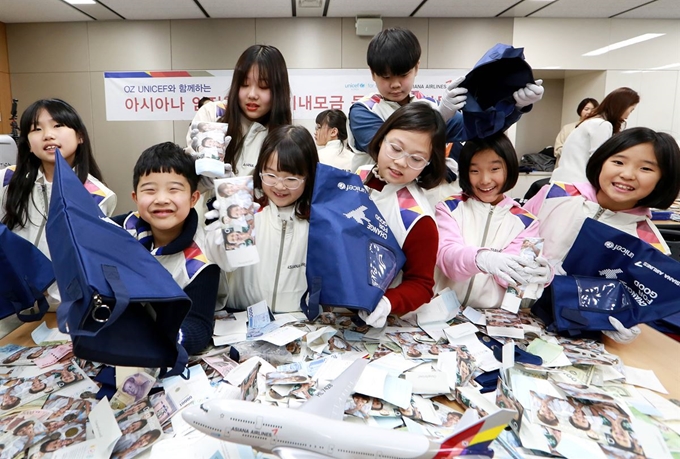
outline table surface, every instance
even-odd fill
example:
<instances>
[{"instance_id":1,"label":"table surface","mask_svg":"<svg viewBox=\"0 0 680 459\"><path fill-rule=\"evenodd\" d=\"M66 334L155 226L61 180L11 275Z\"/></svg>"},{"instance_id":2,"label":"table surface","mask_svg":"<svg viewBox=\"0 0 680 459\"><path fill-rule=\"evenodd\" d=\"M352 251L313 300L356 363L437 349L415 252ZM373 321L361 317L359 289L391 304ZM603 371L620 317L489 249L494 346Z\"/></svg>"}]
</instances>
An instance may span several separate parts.
<instances>
[{"instance_id":1,"label":"table surface","mask_svg":"<svg viewBox=\"0 0 680 459\"><path fill-rule=\"evenodd\" d=\"M666 397L680 399L680 366L675 359L680 359L680 343L645 325L639 325L643 332L632 344L621 344L605 337L604 342L608 351L619 356L626 365L643 369L653 370L669 393ZM41 321L24 324L0 340L0 345L13 344L28 346L36 346L31 337L31 332L40 325ZM50 328L56 328L56 313L47 313L44 319Z\"/></svg>"}]
</instances>

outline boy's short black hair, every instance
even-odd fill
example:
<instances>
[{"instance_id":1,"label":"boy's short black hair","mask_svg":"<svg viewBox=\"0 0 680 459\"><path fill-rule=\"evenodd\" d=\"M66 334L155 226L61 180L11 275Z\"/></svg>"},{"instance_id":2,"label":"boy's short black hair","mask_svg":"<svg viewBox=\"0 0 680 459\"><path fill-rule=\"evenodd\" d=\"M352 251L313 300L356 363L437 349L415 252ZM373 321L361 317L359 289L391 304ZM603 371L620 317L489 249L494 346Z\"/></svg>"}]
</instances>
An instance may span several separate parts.
<instances>
[{"instance_id":1,"label":"boy's short black hair","mask_svg":"<svg viewBox=\"0 0 680 459\"><path fill-rule=\"evenodd\" d=\"M506 170L506 181L500 192L504 193L510 190L516 185L519 174L519 164L515 148L504 133L501 132L482 139L477 138L467 141L461 150L458 161L459 171L459 185L464 193L469 196L474 196L474 191L471 184L469 171L472 159L476 153L486 150L492 150L503 160Z\"/></svg>"},{"instance_id":2,"label":"boy's short black hair","mask_svg":"<svg viewBox=\"0 0 680 459\"><path fill-rule=\"evenodd\" d=\"M199 183L199 177L195 171L195 159L189 154L185 153L183 149L178 145L172 142L164 142L147 148L140 156L134 167L133 178L133 189L136 191L141 177L153 173L167 173L174 172L186 178L190 185L192 193L196 191Z\"/></svg>"},{"instance_id":3,"label":"boy's short black hair","mask_svg":"<svg viewBox=\"0 0 680 459\"><path fill-rule=\"evenodd\" d=\"M418 64L421 56L421 48L418 40L414 33L407 29L397 28L388 28L375 35L369 44L367 51L367 63L372 73L384 77L391 75L405 75Z\"/></svg>"}]
</instances>

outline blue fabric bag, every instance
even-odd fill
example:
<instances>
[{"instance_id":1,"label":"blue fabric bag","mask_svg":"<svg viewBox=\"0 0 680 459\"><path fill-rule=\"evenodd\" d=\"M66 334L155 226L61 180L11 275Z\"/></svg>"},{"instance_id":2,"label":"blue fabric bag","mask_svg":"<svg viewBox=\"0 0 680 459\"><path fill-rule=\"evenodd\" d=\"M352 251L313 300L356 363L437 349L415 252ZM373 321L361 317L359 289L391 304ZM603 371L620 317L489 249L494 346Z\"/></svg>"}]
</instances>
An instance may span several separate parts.
<instances>
[{"instance_id":1,"label":"blue fabric bag","mask_svg":"<svg viewBox=\"0 0 680 459\"><path fill-rule=\"evenodd\" d=\"M318 164L312 198L306 269L309 297L306 302L307 293L301 298L301 309L311 321L321 313L321 306L344 307L372 312L405 262L405 257L396 239L376 206L370 198L359 176L324 164Z\"/></svg>"},{"instance_id":2,"label":"blue fabric bag","mask_svg":"<svg viewBox=\"0 0 680 459\"><path fill-rule=\"evenodd\" d=\"M135 239L122 228L108 221L81 182L57 150L53 187L46 230L46 234L62 302L57 311L59 330L72 336L74 353L78 357L111 365L161 368L161 376L181 374L188 360L187 352L178 342L178 331L191 306L191 301L164 267Z\"/></svg>"},{"instance_id":3,"label":"blue fabric bag","mask_svg":"<svg viewBox=\"0 0 680 459\"><path fill-rule=\"evenodd\" d=\"M28 241L10 231L6 225L0 223L0 319L4 318L16 313L19 319L26 322L40 320L48 310L49 306L45 297L44 293L55 279L51 261L36 247ZM38 312L22 313L26 309L33 308L37 301Z\"/></svg>"},{"instance_id":4,"label":"blue fabric bag","mask_svg":"<svg viewBox=\"0 0 680 459\"><path fill-rule=\"evenodd\" d=\"M646 242L607 225L588 218L584 223L573 245L563 263L563 267L570 276L556 276L551 284L552 298L553 326L556 330L574 332L584 330L615 330L607 318L614 315L627 329L637 324L657 321L680 312L680 262L674 260Z\"/></svg>"},{"instance_id":5,"label":"blue fabric bag","mask_svg":"<svg viewBox=\"0 0 680 459\"><path fill-rule=\"evenodd\" d=\"M512 93L534 81L532 70L525 60L522 48L515 48L509 45L499 43L486 52L471 71L467 74L463 82L458 86L468 88L467 101L462 110L463 119L468 139L477 138L484 138L501 131L505 125L506 117L514 112L516 103Z\"/></svg>"}]
</instances>

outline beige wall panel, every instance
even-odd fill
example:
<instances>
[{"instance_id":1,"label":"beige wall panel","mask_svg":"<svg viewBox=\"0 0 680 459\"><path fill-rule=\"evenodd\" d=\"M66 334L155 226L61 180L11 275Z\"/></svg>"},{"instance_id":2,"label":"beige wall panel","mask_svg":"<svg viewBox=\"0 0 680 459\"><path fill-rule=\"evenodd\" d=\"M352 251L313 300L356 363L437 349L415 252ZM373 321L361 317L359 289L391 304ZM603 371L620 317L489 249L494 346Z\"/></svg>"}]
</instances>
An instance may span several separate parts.
<instances>
[{"instance_id":1,"label":"beige wall panel","mask_svg":"<svg viewBox=\"0 0 680 459\"><path fill-rule=\"evenodd\" d=\"M131 22L112 21L108 22L92 22L87 24L89 39L90 71L123 71L166 70L171 69L170 21L137 21Z\"/></svg>"},{"instance_id":2,"label":"beige wall panel","mask_svg":"<svg viewBox=\"0 0 680 459\"><path fill-rule=\"evenodd\" d=\"M42 72L77 72L89 70L88 32L86 22L71 23L7 24L7 35L9 50L9 61L11 74Z\"/></svg>"},{"instance_id":3,"label":"beige wall panel","mask_svg":"<svg viewBox=\"0 0 680 459\"><path fill-rule=\"evenodd\" d=\"M601 102L605 95L606 71L594 71L592 72L587 72L576 75L569 75L565 77L564 91L562 102L561 126L578 120L578 116L576 110L580 101L586 98L593 98Z\"/></svg>"},{"instance_id":4,"label":"beige wall panel","mask_svg":"<svg viewBox=\"0 0 680 459\"><path fill-rule=\"evenodd\" d=\"M11 82L13 97L19 100L18 105L18 114L19 120L23 111L32 103L39 99L48 98L61 98L73 106L81 116L91 137L93 128L92 107L93 97L91 91L89 73L85 72L75 73L43 73L11 74Z\"/></svg>"},{"instance_id":5,"label":"beige wall panel","mask_svg":"<svg viewBox=\"0 0 680 459\"><path fill-rule=\"evenodd\" d=\"M671 129L669 132L680 143L680 110L675 110L673 114L672 124ZM676 89L673 94L669 94L669 98L673 96L674 102L676 107L680 107L680 74L679 72L678 77L679 84L676 85Z\"/></svg>"},{"instance_id":6,"label":"beige wall panel","mask_svg":"<svg viewBox=\"0 0 680 459\"><path fill-rule=\"evenodd\" d=\"M637 91L640 95L640 102L628 119L627 127L643 126L658 130L669 132L673 129L673 116L676 109L675 96L678 84L678 71L649 71L632 73L623 71L608 71L607 76L607 90L610 91L622 86L627 86Z\"/></svg>"},{"instance_id":7,"label":"beige wall panel","mask_svg":"<svg viewBox=\"0 0 680 459\"><path fill-rule=\"evenodd\" d=\"M513 19L429 19L429 41L430 45L428 64L428 68L472 68L485 52L498 43L512 44L513 36Z\"/></svg>"},{"instance_id":8,"label":"beige wall panel","mask_svg":"<svg viewBox=\"0 0 680 459\"><path fill-rule=\"evenodd\" d=\"M277 47L282 53L286 61L287 66L292 69L307 68L339 68L341 64L341 19L331 18L293 18L289 19L256 19L256 39L257 43L272 45Z\"/></svg>"},{"instance_id":9,"label":"beige wall panel","mask_svg":"<svg viewBox=\"0 0 680 459\"><path fill-rule=\"evenodd\" d=\"M122 122L118 121L106 121L106 114L104 88L104 82L100 73L94 72L90 74L92 91L94 126L94 152L107 184L118 196L116 214L122 213L136 209L130 195L132 188L132 177L134 165L142 151L155 144L173 140L173 121Z\"/></svg>"},{"instance_id":10,"label":"beige wall panel","mask_svg":"<svg viewBox=\"0 0 680 459\"><path fill-rule=\"evenodd\" d=\"M612 20L604 19L543 19L519 18L514 21L513 36L513 47L525 47L525 55L529 63L535 68L558 67L564 69L608 69L610 54L584 58L583 54L610 44L610 25Z\"/></svg>"},{"instance_id":11,"label":"beige wall panel","mask_svg":"<svg viewBox=\"0 0 680 459\"><path fill-rule=\"evenodd\" d=\"M554 145L554 141L561 127L561 104L564 85L564 80L549 80L543 82L545 90L542 100L533 106L532 110L528 113L523 115L517 124L516 130L515 145L518 157L530 153L535 153L548 146Z\"/></svg>"},{"instance_id":12,"label":"beige wall panel","mask_svg":"<svg viewBox=\"0 0 680 459\"><path fill-rule=\"evenodd\" d=\"M10 73L0 72L0 118L1 116L0 125L0 133L11 133L10 121L12 98L10 79Z\"/></svg>"},{"instance_id":13,"label":"beige wall panel","mask_svg":"<svg viewBox=\"0 0 680 459\"><path fill-rule=\"evenodd\" d=\"M255 43L255 19L210 19L206 20L179 20L171 21L172 69L187 70L201 69L205 70L218 69L233 69L239 57L244 50Z\"/></svg>"},{"instance_id":14,"label":"beige wall panel","mask_svg":"<svg viewBox=\"0 0 680 459\"><path fill-rule=\"evenodd\" d=\"M8 53L7 34L6 25L0 21L0 72L9 73L9 60Z\"/></svg>"},{"instance_id":15,"label":"beige wall panel","mask_svg":"<svg viewBox=\"0 0 680 459\"><path fill-rule=\"evenodd\" d=\"M608 69L612 70L619 69L652 69L673 64L680 64L680 23L676 20L621 20L611 21L611 43L615 43L645 34L660 33L666 35L608 52L610 56Z\"/></svg>"}]
</instances>

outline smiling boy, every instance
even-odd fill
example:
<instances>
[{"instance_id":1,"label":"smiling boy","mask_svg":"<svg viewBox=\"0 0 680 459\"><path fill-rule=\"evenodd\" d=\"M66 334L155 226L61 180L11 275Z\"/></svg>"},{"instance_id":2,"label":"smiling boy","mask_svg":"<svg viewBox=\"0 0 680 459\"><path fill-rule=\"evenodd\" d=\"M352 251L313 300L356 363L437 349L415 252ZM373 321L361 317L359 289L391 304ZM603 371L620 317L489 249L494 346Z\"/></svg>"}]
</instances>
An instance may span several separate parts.
<instances>
[{"instance_id":1,"label":"smiling boy","mask_svg":"<svg viewBox=\"0 0 680 459\"><path fill-rule=\"evenodd\" d=\"M171 142L165 142L151 147L144 151L134 167L132 200L137 204L137 211L112 218L143 244L172 275L174 279L192 301L192 306L181 327L179 341L189 354L196 354L208 345L212 336L214 324L213 311L224 306L224 298L218 295L219 287L227 287L219 267L207 259L203 251L205 236L194 207L199 198L198 185L199 178L196 174L194 160L190 155L185 154L182 148Z\"/></svg>"}]
</instances>

